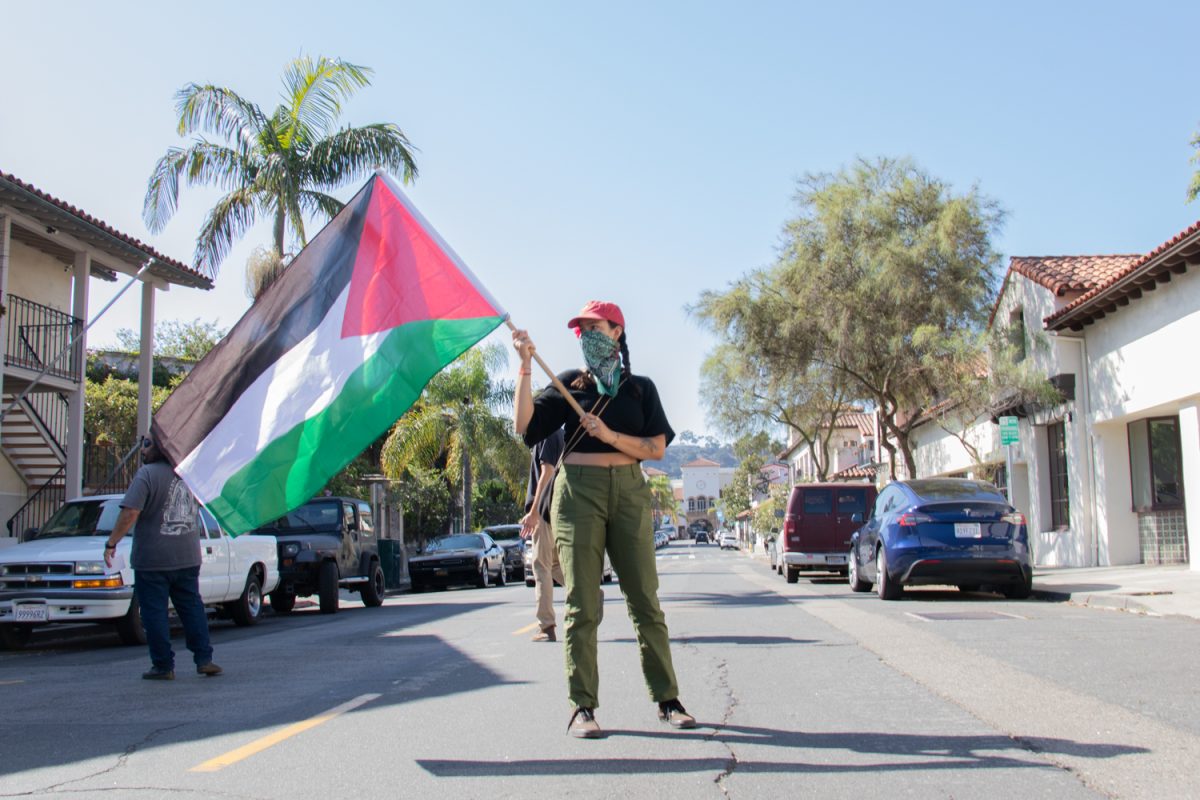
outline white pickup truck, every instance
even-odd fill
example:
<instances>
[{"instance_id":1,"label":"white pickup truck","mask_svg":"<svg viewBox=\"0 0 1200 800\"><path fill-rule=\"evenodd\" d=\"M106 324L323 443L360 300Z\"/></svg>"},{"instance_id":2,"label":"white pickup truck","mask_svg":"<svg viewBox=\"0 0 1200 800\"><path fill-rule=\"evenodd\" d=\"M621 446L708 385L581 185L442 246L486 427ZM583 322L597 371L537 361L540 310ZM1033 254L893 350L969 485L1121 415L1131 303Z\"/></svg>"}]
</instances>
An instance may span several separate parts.
<instances>
[{"instance_id":1,"label":"white pickup truck","mask_svg":"<svg viewBox=\"0 0 1200 800\"><path fill-rule=\"evenodd\" d=\"M113 622L124 644L140 644L146 641L135 596L136 575L129 565L132 531L119 543L113 569L106 567L102 551L119 513L120 495L98 495L67 501L28 542L0 549L0 645L15 650L27 643L35 627L54 623ZM198 585L204 602L220 616L232 618L237 625L255 624L261 612L263 595L275 589L279 581L276 541L272 536L245 535L234 538L225 533L208 510L201 508L201 567Z\"/></svg>"}]
</instances>

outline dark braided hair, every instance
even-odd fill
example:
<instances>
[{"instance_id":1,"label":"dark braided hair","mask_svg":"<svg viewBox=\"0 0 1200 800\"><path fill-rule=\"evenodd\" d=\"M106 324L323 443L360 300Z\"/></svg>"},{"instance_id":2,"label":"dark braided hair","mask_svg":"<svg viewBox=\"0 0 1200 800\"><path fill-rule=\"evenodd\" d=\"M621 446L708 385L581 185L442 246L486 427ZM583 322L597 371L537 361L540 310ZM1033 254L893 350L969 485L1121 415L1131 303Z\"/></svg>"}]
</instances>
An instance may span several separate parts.
<instances>
[{"instance_id":1,"label":"dark braided hair","mask_svg":"<svg viewBox=\"0 0 1200 800\"><path fill-rule=\"evenodd\" d=\"M632 373L625 331L623 330L618 339L622 365L620 382L624 382L632 377ZM585 370L578 375L570 384L570 388L582 391L593 390L596 384L595 379L590 372ZM640 389L636 383L630 381L629 385L635 396L640 399L642 395Z\"/></svg>"}]
</instances>

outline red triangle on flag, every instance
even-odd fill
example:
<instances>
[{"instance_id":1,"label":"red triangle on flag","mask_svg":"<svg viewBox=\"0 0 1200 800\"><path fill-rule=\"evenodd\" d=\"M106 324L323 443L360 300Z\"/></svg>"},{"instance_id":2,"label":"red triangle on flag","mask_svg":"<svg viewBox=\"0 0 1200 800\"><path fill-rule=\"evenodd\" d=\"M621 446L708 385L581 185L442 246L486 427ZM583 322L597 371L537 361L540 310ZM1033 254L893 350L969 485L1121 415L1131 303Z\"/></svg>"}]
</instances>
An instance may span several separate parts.
<instances>
[{"instance_id":1,"label":"red triangle on flag","mask_svg":"<svg viewBox=\"0 0 1200 800\"><path fill-rule=\"evenodd\" d=\"M342 338L365 335L391 329L412 322L434 319L464 319L502 315L463 272L456 261L405 204L390 191L386 181L376 178L357 251L342 328Z\"/></svg>"}]
</instances>

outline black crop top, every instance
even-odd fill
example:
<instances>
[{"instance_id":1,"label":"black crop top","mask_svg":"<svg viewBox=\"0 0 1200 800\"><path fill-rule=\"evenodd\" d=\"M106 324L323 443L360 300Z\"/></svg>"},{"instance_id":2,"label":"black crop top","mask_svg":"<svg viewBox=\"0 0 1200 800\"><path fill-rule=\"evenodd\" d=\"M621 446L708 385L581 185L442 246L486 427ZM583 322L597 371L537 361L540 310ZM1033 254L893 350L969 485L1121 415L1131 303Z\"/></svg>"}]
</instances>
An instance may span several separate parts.
<instances>
[{"instance_id":1,"label":"black crop top","mask_svg":"<svg viewBox=\"0 0 1200 800\"><path fill-rule=\"evenodd\" d=\"M599 418L614 432L637 437L651 437L662 434L669 446L675 434L667 419L654 383L647 377L634 375L623 381L616 396L609 399ZM615 447L580 431L579 417L552 383L539 393L534 399L533 413L523 438L526 445L532 447L563 425L567 444L576 441L570 451L585 453L604 453L619 452ZM583 372L576 368L559 374L558 378L585 411L591 412L600 397L594 386L586 390L570 389L571 383ZM640 391L640 398L635 390L635 385Z\"/></svg>"}]
</instances>

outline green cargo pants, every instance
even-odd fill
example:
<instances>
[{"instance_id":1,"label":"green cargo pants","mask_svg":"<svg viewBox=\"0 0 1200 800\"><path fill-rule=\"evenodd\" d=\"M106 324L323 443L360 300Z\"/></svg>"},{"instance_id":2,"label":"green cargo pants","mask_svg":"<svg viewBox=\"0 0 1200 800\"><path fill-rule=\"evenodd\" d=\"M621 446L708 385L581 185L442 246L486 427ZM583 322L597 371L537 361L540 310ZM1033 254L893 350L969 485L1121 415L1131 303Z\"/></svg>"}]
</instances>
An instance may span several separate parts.
<instances>
[{"instance_id":1,"label":"green cargo pants","mask_svg":"<svg viewBox=\"0 0 1200 800\"><path fill-rule=\"evenodd\" d=\"M570 702L577 707L596 708L598 704L597 630L601 614L597 589L602 581L603 553L607 550L636 633L643 674L652 700L662 702L678 698L678 687L671 659L667 626L657 597L658 579L653 540L650 493L639 466L600 467L565 464L555 483L552 511L553 528L566 584L565 625L565 657Z\"/></svg>"}]
</instances>

